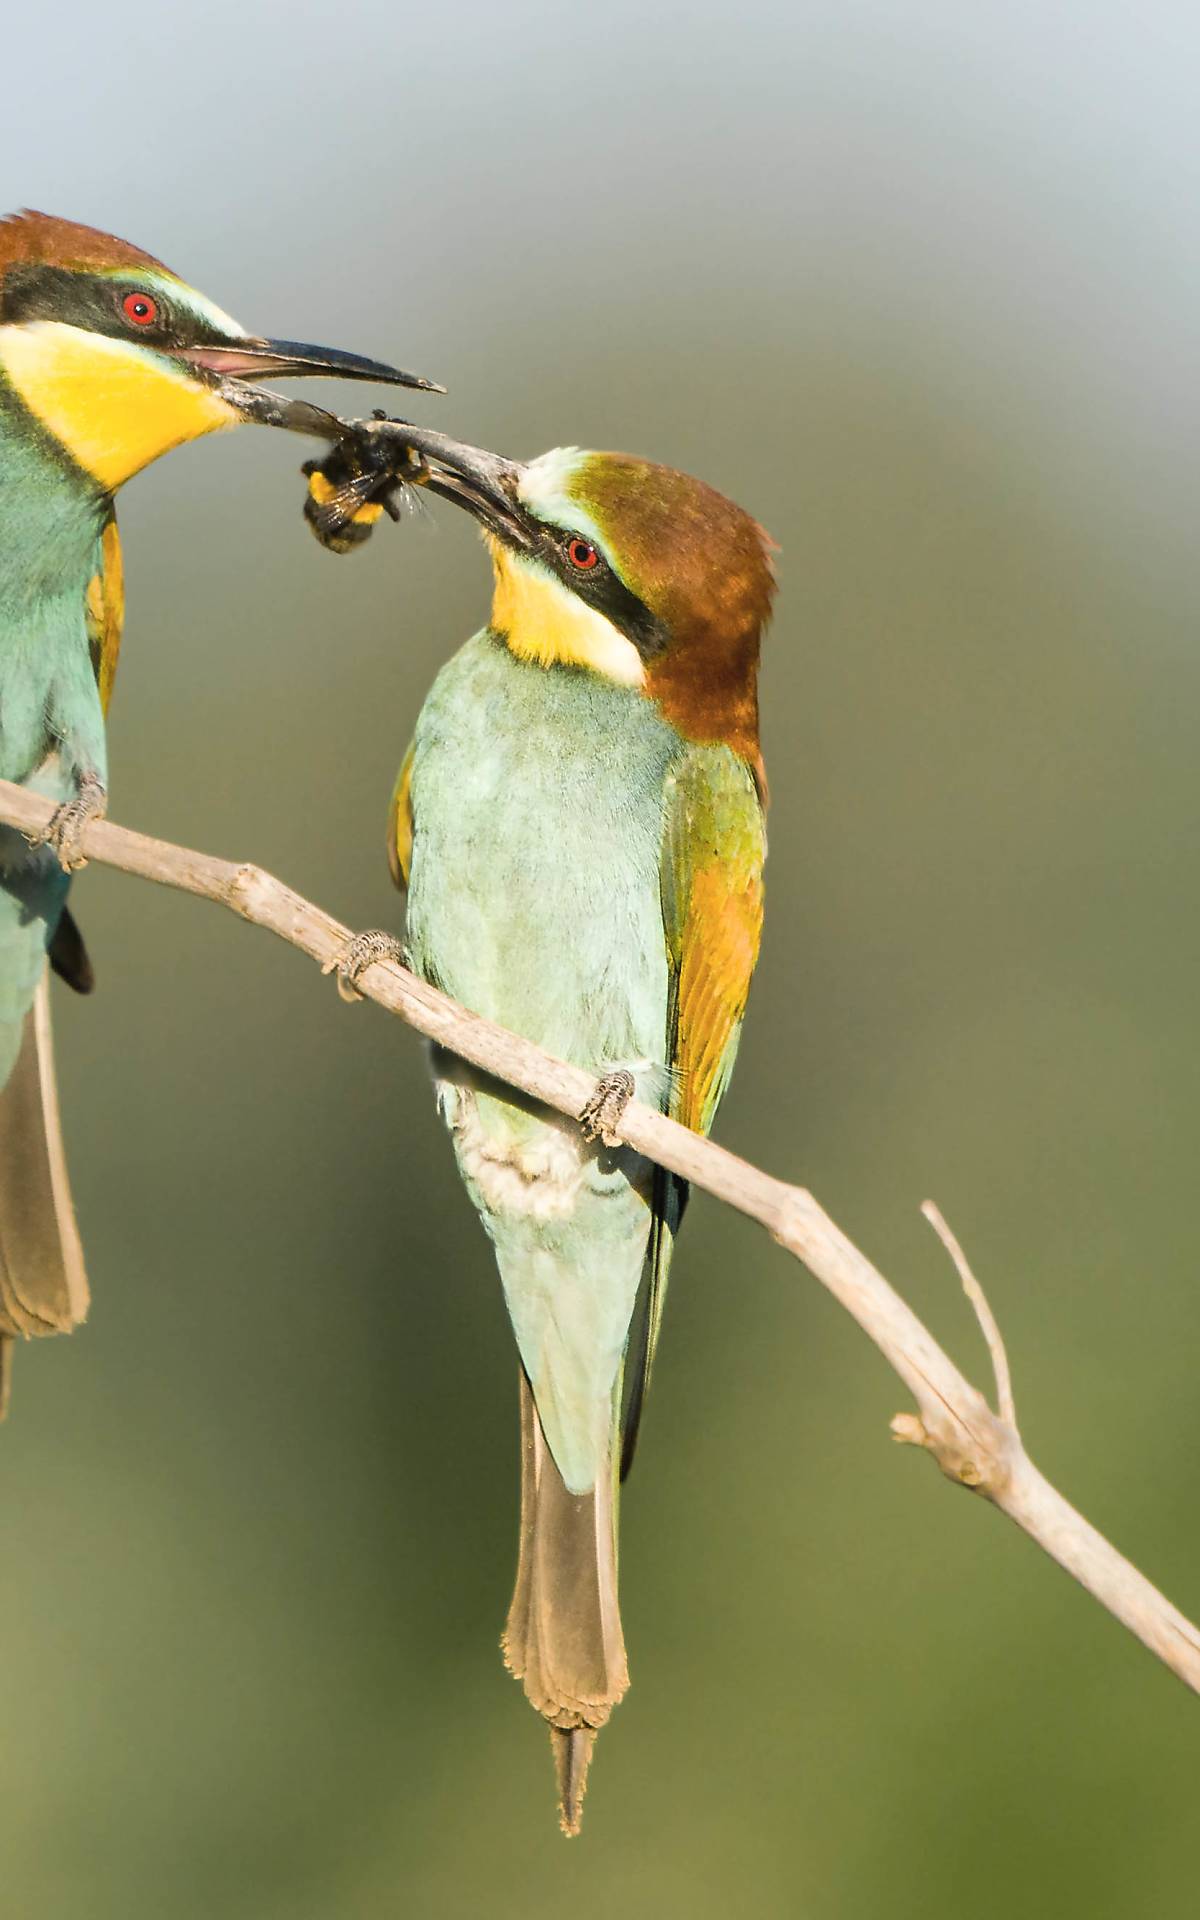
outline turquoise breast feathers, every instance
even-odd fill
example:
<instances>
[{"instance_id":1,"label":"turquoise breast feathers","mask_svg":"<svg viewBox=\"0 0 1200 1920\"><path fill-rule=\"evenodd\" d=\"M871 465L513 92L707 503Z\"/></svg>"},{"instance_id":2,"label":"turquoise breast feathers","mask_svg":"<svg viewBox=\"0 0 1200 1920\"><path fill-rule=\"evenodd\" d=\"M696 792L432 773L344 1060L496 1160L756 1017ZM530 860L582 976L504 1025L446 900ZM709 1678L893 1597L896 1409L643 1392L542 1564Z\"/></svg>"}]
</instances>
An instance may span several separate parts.
<instances>
[{"instance_id":1,"label":"turquoise breast feathers","mask_svg":"<svg viewBox=\"0 0 1200 1920\"><path fill-rule=\"evenodd\" d=\"M468 643L438 676L415 730L411 793L415 831L406 935L416 969L462 1002L581 1067L634 1066L643 1097L662 1098L669 987L659 879L666 780L684 744L648 701L585 671L551 673L516 658L486 631ZM464 1177L496 1248L508 1307L554 1457L571 1491L591 1489L607 1452L612 1407L648 1237L650 1170L635 1154L585 1146L576 1125L483 1082L460 1062L438 1059L439 1092Z\"/></svg>"}]
</instances>

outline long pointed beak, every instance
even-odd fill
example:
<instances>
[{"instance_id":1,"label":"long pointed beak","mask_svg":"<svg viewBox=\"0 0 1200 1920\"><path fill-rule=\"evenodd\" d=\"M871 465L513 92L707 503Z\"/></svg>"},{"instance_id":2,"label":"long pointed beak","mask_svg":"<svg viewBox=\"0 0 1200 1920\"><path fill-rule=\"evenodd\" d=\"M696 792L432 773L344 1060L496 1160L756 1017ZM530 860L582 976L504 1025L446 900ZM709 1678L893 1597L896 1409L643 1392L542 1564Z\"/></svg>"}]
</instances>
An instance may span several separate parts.
<instances>
[{"instance_id":1,"label":"long pointed beak","mask_svg":"<svg viewBox=\"0 0 1200 1920\"><path fill-rule=\"evenodd\" d=\"M358 380L397 385L424 391L444 393L446 388L427 378L365 357L297 342L248 338L223 344L195 346L181 351L178 357L199 368L220 377L257 380L261 378L299 376Z\"/></svg>"},{"instance_id":2,"label":"long pointed beak","mask_svg":"<svg viewBox=\"0 0 1200 1920\"><path fill-rule=\"evenodd\" d=\"M515 546L531 547L527 517L520 504L518 489L523 470L522 466L490 451L457 441L444 434L406 423L387 421L362 421L355 423L356 436L371 449L372 459L383 466L393 446L398 471L404 472L414 452L422 458L420 481L431 491L464 507L487 529Z\"/></svg>"}]
</instances>

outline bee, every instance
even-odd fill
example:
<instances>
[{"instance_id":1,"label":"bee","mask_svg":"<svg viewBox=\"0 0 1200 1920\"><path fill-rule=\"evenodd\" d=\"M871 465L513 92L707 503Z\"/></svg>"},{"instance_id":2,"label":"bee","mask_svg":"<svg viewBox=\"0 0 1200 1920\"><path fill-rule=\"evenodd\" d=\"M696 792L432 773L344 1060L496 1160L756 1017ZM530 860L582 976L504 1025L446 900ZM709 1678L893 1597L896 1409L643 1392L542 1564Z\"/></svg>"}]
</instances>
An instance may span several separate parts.
<instances>
[{"instance_id":1,"label":"bee","mask_svg":"<svg viewBox=\"0 0 1200 1920\"><path fill-rule=\"evenodd\" d=\"M303 514L315 538L327 549L337 554L351 553L366 543L383 513L398 522L415 501L414 486L421 484L424 473L422 457L413 450L405 449L405 467L398 472L394 447L389 454L368 438L344 437L321 456L305 463L301 470L309 481ZM376 420L388 417L376 412Z\"/></svg>"}]
</instances>

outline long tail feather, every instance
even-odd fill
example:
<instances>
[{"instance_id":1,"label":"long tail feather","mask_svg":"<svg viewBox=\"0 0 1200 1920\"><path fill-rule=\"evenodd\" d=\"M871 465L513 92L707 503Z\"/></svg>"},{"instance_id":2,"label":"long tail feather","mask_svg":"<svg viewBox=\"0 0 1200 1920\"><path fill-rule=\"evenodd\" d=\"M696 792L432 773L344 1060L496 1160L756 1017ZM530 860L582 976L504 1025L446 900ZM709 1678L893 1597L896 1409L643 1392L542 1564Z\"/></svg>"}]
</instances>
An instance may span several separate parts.
<instances>
[{"instance_id":1,"label":"long tail feather","mask_svg":"<svg viewBox=\"0 0 1200 1920\"><path fill-rule=\"evenodd\" d=\"M48 983L44 977L25 1023L16 1062L0 1096L0 1338L70 1332L86 1315L89 1298L82 1253L69 1186L61 1136L50 1029ZM0 1356L0 1383L12 1358L7 1349Z\"/></svg>"},{"instance_id":2,"label":"long tail feather","mask_svg":"<svg viewBox=\"0 0 1200 1920\"><path fill-rule=\"evenodd\" d=\"M507 1666L522 1682L531 1704L549 1723L559 1787L561 1826L568 1836L579 1832L586 1781L595 1735L627 1690L629 1678L617 1596L615 1463L611 1458L591 1492L577 1496L568 1490L550 1452L526 1374L521 1373L521 1530L517 1580L502 1644Z\"/></svg>"},{"instance_id":3,"label":"long tail feather","mask_svg":"<svg viewBox=\"0 0 1200 1920\"><path fill-rule=\"evenodd\" d=\"M566 1837L576 1837L581 1830L584 1794L597 1730L591 1727L564 1729L551 1726L550 1737L558 1785L560 1828Z\"/></svg>"}]
</instances>

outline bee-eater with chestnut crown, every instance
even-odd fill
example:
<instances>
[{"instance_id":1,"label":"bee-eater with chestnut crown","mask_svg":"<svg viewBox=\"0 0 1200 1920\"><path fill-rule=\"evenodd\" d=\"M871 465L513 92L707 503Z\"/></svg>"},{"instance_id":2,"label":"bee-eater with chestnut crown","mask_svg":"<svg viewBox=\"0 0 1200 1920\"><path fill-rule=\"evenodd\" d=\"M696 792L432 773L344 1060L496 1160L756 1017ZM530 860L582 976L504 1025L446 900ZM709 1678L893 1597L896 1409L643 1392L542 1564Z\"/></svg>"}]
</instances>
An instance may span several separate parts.
<instances>
[{"instance_id":1,"label":"bee-eater with chestnut crown","mask_svg":"<svg viewBox=\"0 0 1200 1920\"><path fill-rule=\"evenodd\" d=\"M14 1337L67 1331L84 1316L88 1295L61 1147L51 1056L45 978L47 962L81 992L92 985L87 955L65 902L83 827L104 812L107 783L104 722L117 660L123 608L121 557L113 511L114 491L158 456L198 436L251 419L331 437L332 416L245 384L244 376L319 374L419 386L432 384L371 361L293 343L256 338L147 254L102 232L30 211L0 221L0 777L25 784L58 804L46 842L33 847L14 829L0 828L0 1415L4 1409Z\"/></svg>"},{"instance_id":2,"label":"bee-eater with chestnut crown","mask_svg":"<svg viewBox=\"0 0 1200 1920\"><path fill-rule=\"evenodd\" d=\"M491 620L440 672L422 711L395 793L390 825L393 877L408 889L407 952L414 969L468 1007L602 1078L589 1132L439 1052L434 1072L461 1173L493 1244L521 1359L522 1498L519 1566L503 1644L507 1663L552 1731L564 1832L577 1832L591 1745L629 1683L617 1596L616 1491L631 1458L659 1328L672 1244L686 1196L681 1181L604 1138L633 1091L697 1131L708 1132L730 1076L760 937L765 840L757 691L760 640L774 593L769 539L751 516L695 478L627 455L559 449L523 466L424 431L411 434L431 487L477 517L495 569ZM383 950L380 936L364 935L348 951L349 983Z\"/></svg>"}]
</instances>

